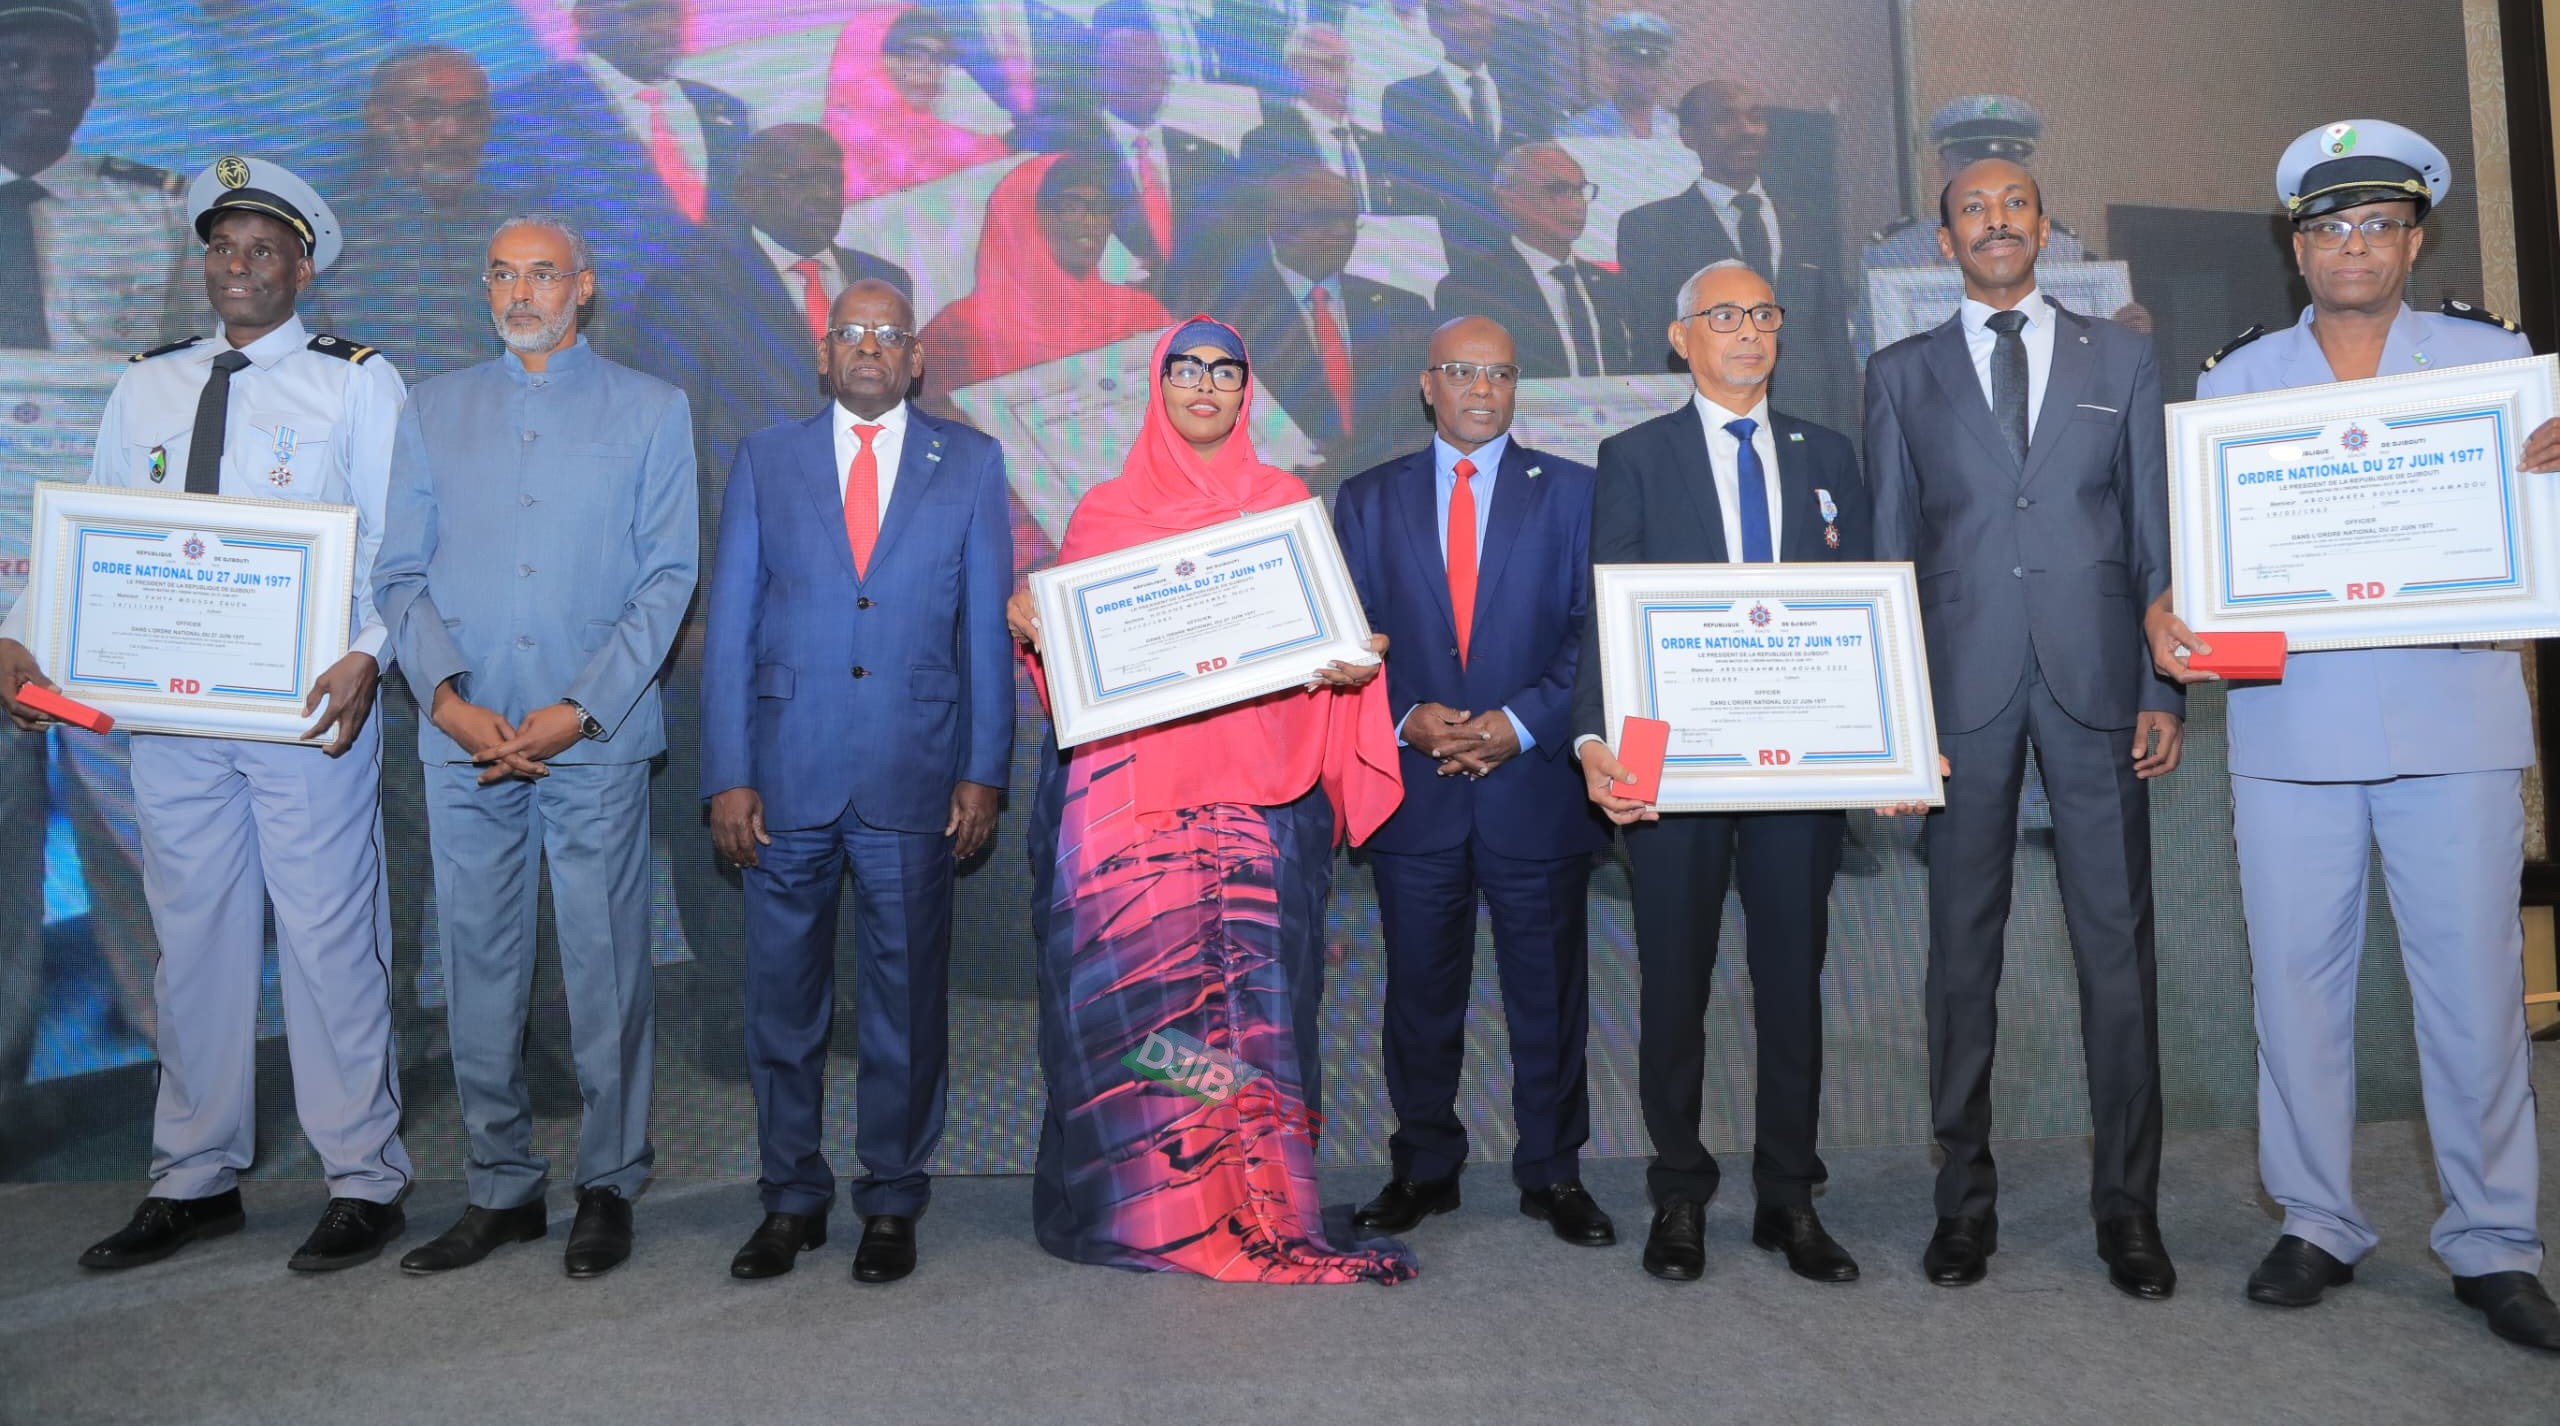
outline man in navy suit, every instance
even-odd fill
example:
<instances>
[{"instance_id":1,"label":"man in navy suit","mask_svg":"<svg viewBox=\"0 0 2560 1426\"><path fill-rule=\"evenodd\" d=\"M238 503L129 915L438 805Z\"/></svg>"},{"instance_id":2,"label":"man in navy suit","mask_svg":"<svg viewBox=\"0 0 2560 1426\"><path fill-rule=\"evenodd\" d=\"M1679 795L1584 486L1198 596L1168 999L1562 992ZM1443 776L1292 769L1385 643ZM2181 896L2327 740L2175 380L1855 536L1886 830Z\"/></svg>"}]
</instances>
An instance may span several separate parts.
<instances>
[{"instance_id":1,"label":"man in navy suit","mask_svg":"<svg viewBox=\"0 0 2560 1426\"><path fill-rule=\"evenodd\" d=\"M1398 713L1405 800L1367 844L1382 916L1388 968L1383 1037L1385 1079L1397 1116L1391 1181L1354 1219L1363 1228L1395 1236L1457 1205L1468 1140L1455 1108L1480 888L1491 911L1514 1073L1515 1177L1523 1213L1546 1220L1565 1242L1598 1246L1615 1242L1613 1223L1579 1183L1578 1152L1588 1138L1586 899L1592 856L1606 844L1606 825L1589 807L1567 747L1574 680L1589 589L1587 550L1592 474L1587 467L1512 443L1508 435L1520 373L1511 336L1494 320L1466 315L1437 329L1420 379L1437 431L1429 447L1353 476L1335 498L1335 527L1371 624L1398 652L1388 683Z\"/></svg>"},{"instance_id":2,"label":"man in navy suit","mask_svg":"<svg viewBox=\"0 0 2560 1426\"><path fill-rule=\"evenodd\" d=\"M717 850L743 869L747 898L747 1046L758 1115L765 1220L733 1259L733 1276L766 1279L789 1271L799 1251L822 1245L836 1181L822 1150L824 1069L834 998L834 943L842 877L851 870L860 965L857 1153L866 1169L851 1195L866 1224L853 1269L861 1282L892 1282L914 1269L914 1223L928 1202L927 1166L943 1130L953 866L987 844L1009 765L1015 677L1003 610L1012 583L1013 553L1002 448L975 429L927 416L904 401L925 363L909 301L888 283L866 279L836 298L825 352L834 401L815 417L755 432L739 447L726 490L710 593L703 681L702 785Z\"/></svg>"},{"instance_id":3,"label":"man in navy suit","mask_svg":"<svg viewBox=\"0 0 2560 1426\"><path fill-rule=\"evenodd\" d=\"M1631 374L1633 345L1616 275L1572 254L1583 232L1593 191L1579 163L1557 143L1534 143L1508 151L1497 166L1493 194L1510 234L1498 250L1462 256L1437 288L1434 307L1444 315L1477 314L1493 317L1514 335L1521 377L1535 379Z\"/></svg>"},{"instance_id":4,"label":"man in navy suit","mask_svg":"<svg viewBox=\"0 0 2560 1426\"><path fill-rule=\"evenodd\" d=\"M550 176L560 204L577 218L608 266L598 275L602 309L591 315L592 339L610 356L635 359L634 307L649 275L692 261L699 250L702 225L730 195L751 128L747 106L733 95L672 74L683 48L684 0L576 0L570 14L581 52L575 60L548 69L501 96L490 168L498 174Z\"/></svg>"},{"instance_id":5,"label":"man in navy suit","mask_svg":"<svg viewBox=\"0 0 2560 1426\"><path fill-rule=\"evenodd\" d=\"M1385 165L1400 203L1438 216L1453 258L1460 249L1489 250L1501 245L1504 228L1491 200L1489 184L1499 156L1513 146L1551 137L1554 115L1535 74L1496 59L1499 19L1494 0L1429 0L1429 24L1444 48L1442 62L1431 70L1390 84L1382 96L1382 122L1389 151Z\"/></svg>"},{"instance_id":6,"label":"man in navy suit","mask_svg":"<svg viewBox=\"0 0 2560 1426\"><path fill-rule=\"evenodd\" d=\"M1702 1216L1721 1176L1700 1138L1706 1012L1727 888L1738 879L1746 927L1757 1045L1754 1245L1783 1254L1794 1273L1819 1282L1855 1281L1858 1264L1822 1227L1810 1197L1828 1175L1816 1150L1822 1055L1820 980L1827 944L1827 897L1839 864L1846 815L1838 812L1677 813L1667 817L1609 790L1627 774L1613 753L1596 654L1578 666L1574 727L1588 798L1627 830L1640 970L1639 1097L1655 1156L1647 1175L1655 1212L1642 1265L1664 1280L1693 1281L1703 1273ZM1844 435L1769 409L1768 392L1785 316L1766 280L1738 259L1703 267L1680 288L1669 341L1687 363L1697 391L1688 405L1604 440L1600 448L1590 556L1594 564L1867 560L1871 538L1867 499L1854 450ZM1596 649L1596 624L1586 615L1584 645Z\"/></svg>"}]
</instances>

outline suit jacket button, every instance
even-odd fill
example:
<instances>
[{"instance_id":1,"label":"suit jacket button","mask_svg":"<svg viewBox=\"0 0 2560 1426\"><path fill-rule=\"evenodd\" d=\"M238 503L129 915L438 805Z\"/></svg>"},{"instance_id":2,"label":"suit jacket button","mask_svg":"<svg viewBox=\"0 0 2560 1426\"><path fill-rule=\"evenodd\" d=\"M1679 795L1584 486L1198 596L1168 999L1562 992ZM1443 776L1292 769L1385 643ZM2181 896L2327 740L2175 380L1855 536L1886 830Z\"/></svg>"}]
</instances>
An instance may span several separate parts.
<instances>
[{"instance_id":1,"label":"suit jacket button","mask_svg":"<svg viewBox=\"0 0 2560 1426\"><path fill-rule=\"evenodd\" d=\"M2013 567L2012 573L2014 577L2023 578L2023 567Z\"/></svg>"},{"instance_id":2,"label":"suit jacket button","mask_svg":"<svg viewBox=\"0 0 2560 1426\"><path fill-rule=\"evenodd\" d=\"M863 610L867 610L873 607L874 601L867 597L861 597L857 599L857 608Z\"/></svg>"},{"instance_id":3,"label":"suit jacket button","mask_svg":"<svg viewBox=\"0 0 2560 1426\"><path fill-rule=\"evenodd\" d=\"M851 671L853 677L857 679L865 678L869 676L869 671L864 666L854 666Z\"/></svg>"},{"instance_id":4,"label":"suit jacket button","mask_svg":"<svg viewBox=\"0 0 2560 1426\"><path fill-rule=\"evenodd\" d=\"M2021 495L2016 502L2016 508L2022 509L2026 509L2030 507L2031 501Z\"/></svg>"}]
</instances>

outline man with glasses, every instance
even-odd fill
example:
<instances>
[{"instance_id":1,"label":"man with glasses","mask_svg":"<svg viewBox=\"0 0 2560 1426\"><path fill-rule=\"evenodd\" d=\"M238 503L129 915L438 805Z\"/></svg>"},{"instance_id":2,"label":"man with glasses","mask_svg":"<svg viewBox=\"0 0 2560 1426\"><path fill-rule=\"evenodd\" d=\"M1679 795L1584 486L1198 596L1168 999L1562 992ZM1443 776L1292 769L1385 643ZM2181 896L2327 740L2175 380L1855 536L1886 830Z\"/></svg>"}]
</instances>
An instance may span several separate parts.
<instances>
[{"instance_id":1,"label":"man with glasses","mask_svg":"<svg viewBox=\"0 0 2560 1426\"><path fill-rule=\"evenodd\" d=\"M799 1253L823 1245L837 1181L823 1150L825 1071L834 997L836 926L845 874L851 872L859 965L855 1210L865 1218L852 1275L869 1284L898 1280L916 1266L915 1225L930 1196L926 1170L942 1135L947 1068L947 996L955 865L987 846L1009 765L1015 710L1015 666L1004 617L1014 563L1002 447L974 429L917 411L905 396L927 364L909 300L886 282L862 280L837 296L824 348L833 401L807 419L750 434L729 471L707 611L702 718L702 785L716 850L743 870L746 893L746 1053L754 1075L764 1220L731 1261L733 1277L764 1280L790 1272Z\"/></svg>"},{"instance_id":2,"label":"man with glasses","mask_svg":"<svg viewBox=\"0 0 2560 1426\"><path fill-rule=\"evenodd\" d=\"M1629 776L1614 752L1619 729L1607 727L1597 654L1581 659L1574 686L1573 747L1588 800L1626 831L1639 964L1639 1098L1655 1154L1646 1179L1655 1210L1642 1261L1646 1272L1669 1281L1693 1281L1704 1273L1703 1213L1720 1184L1720 1169L1700 1139L1707 1011L1728 887L1738 884L1744 915L1757 1047L1752 1241L1810 1281L1841 1284L1858 1278L1858 1264L1824 1229L1811 1198L1828 1174L1817 1152L1822 1056L1820 981L1827 945L1827 898L1839 865L1845 815L1837 812L1662 813L1610 790ZM1745 563L1869 559L1869 505L1853 447L1843 435L1771 408L1770 387L1788 317L1766 280L1740 260L1702 267L1677 289L1668 336L1694 380L1693 398L1677 410L1605 439L1600 448L1590 556L1593 563ZM1585 603L1583 647L1597 650L1596 616Z\"/></svg>"},{"instance_id":3,"label":"man with glasses","mask_svg":"<svg viewBox=\"0 0 2560 1426\"><path fill-rule=\"evenodd\" d=\"M695 587L698 533L693 435L683 392L597 355L579 332L579 309L597 295L586 241L565 219L534 213L506 220L489 241L482 279L504 355L420 385L403 413L393 457L388 530L372 584L412 686L430 701L417 752L425 770L454 1070L469 1144L467 1209L451 1229L401 1260L412 1275L462 1269L502 1245L545 1237L548 1162L537 1153L521 1053L535 960L537 900L547 864L583 1112L575 1164L576 1214L563 1262L570 1278L594 1278L621 1264L632 1248L631 1202L649 1177L654 1018L650 927L650 761L666 749L658 677Z\"/></svg>"},{"instance_id":4,"label":"man with glasses","mask_svg":"<svg viewBox=\"0 0 2560 1426\"><path fill-rule=\"evenodd\" d=\"M1338 27L1308 24L1290 33L1283 57L1295 92L1287 98L1266 98L1264 122L1245 136L1239 151L1243 165L1258 171L1284 163L1317 163L1345 179L1353 189L1356 207L1363 213L1391 211L1387 177L1377 164L1384 136L1357 126L1349 112L1353 59L1349 44Z\"/></svg>"},{"instance_id":5,"label":"man with glasses","mask_svg":"<svg viewBox=\"0 0 2560 1426\"><path fill-rule=\"evenodd\" d=\"M2355 1012L2371 853L2378 844L2413 1000L2429 1138L2445 1205L2431 1236L2459 1298L2504 1339L2560 1352L2560 1312L2542 1285L2534 1095L2530 1085L2517 893L2523 858L2522 772L2537 759L2531 710L2515 652L2483 646L2306 652L2289 658L2281 681L2232 688L2228 704L2232 796L2259 1037L2260 1170L2267 1194L2284 1209L2283 1232L2246 1284L2252 1302L2306 1308L2351 1278L2378 1235L2352 1194L2350 1161L2356 1123ZM2427 234L2421 225L2452 187L2447 157L2425 137L2388 122L2352 119L2305 132L2280 157L2277 190L2294 225L2294 256L2313 300L2296 324L2263 337L2255 326L2206 361L2197 396L2216 397L2526 357L2531 348L2509 323L2458 301L2436 314L2411 312L2403 296ZM2150 618L2152 655L2161 673L2188 683L2213 676L2187 669L2183 650L2207 646L2169 608L2165 593ZM2519 461L2524 472L2560 471L2560 420L2531 432Z\"/></svg>"},{"instance_id":6,"label":"man with glasses","mask_svg":"<svg viewBox=\"0 0 2560 1426\"><path fill-rule=\"evenodd\" d=\"M1632 373L1632 341L1619 299L1616 275L1573 255L1596 190L1570 153L1555 143L1535 143L1509 150L1496 167L1492 189L1495 203L1510 230L1507 244L1485 253L1461 253L1436 292L1435 309L1445 316L1476 315L1491 317L1514 336L1521 376L1538 379Z\"/></svg>"},{"instance_id":7,"label":"man with glasses","mask_svg":"<svg viewBox=\"0 0 2560 1426\"><path fill-rule=\"evenodd\" d=\"M2145 1301L2170 1297L2177 1279L2156 1219L2161 1124L2148 781L2178 766L2184 701L2177 684L2152 676L2143 647L2142 609L2170 582L2162 392L2149 338L2113 321L2070 312L2037 291L2035 264L2050 230L2035 179L2015 161L1988 158L1962 168L1941 192L1941 248L1963 271L1966 297L1945 323L1880 350L1867 366L1865 433L1879 559L1914 562L1941 749L1952 763L1943 811L1928 816L1930 944L1925 988L1934 1134L1943 1155L1936 1186L1937 1227L1921 1261L1931 1282L1952 1288L1980 1281L1998 1242L1990 1087L2023 770L2031 747L2053 809L2059 889L2077 967L2093 1139L2090 1204L2099 1252L2117 1289Z\"/></svg>"},{"instance_id":8,"label":"man with glasses","mask_svg":"<svg viewBox=\"0 0 2560 1426\"><path fill-rule=\"evenodd\" d=\"M1566 745L1589 581L1587 552L1592 473L1586 466L1514 443L1509 434L1520 371L1511 337L1496 320L1468 314L1435 331L1419 383L1436 431L1427 447L1352 477L1335 498L1335 526L1370 622L1399 652L1388 677L1399 722L1404 801L1366 844L1381 913L1388 964L1382 1037L1386 1086L1397 1116L1390 1183L1354 1217L1364 1231L1396 1237L1456 1206L1469 1143L1456 1109L1480 891L1490 909L1511 1057L1517 1138L1511 1165L1522 1211L1577 1246L1614 1244L1614 1224L1579 1182L1579 1152L1588 1139L1586 898L1592 858L1606 843L1606 826L1588 807Z\"/></svg>"}]
</instances>

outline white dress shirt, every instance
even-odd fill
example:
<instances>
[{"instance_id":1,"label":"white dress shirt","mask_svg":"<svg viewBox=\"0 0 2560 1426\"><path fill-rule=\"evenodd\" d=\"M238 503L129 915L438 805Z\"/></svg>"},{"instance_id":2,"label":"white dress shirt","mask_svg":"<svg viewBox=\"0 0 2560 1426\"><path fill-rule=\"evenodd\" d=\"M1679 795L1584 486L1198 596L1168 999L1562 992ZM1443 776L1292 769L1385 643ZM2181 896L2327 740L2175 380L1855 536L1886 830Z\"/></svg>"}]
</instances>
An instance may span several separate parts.
<instances>
[{"instance_id":1,"label":"white dress shirt","mask_svg":"<svg viewBox=\"0 0 2560 1426\"><path fill-rule=\"evenodd\" d=\"M1707 399L1703 394L1693 394L1693 404L1703 424L1729 562L1742 563L1744 548L1738 463L1740 443L1724 426L1738 418L1736 413ZM1760 459L1768 509L1770 546L1773 558L1782 547L1783 509L1777 450L1765 396L1745 415L1757 423L1751 442Z\"/></svg>"},{"instance_id":2,"label":"white dress shirt","mask_svg":"<svg viewBox=\"0 0 2560 1426\"><path fill-rule=\"evenodd\" d=\"M2028 434L2032 441L2051 369L2055 337L2055 321L2049 305L2039 290L2032 290L2015 307L2028 318L2020 333L2026 351L2028 370ZM1996 309L1967 296L1960 304L1961 320L1971 359L1987 405L1994 408L1992 364L1999 335L1986 325Z\"/></svg>"},{"instance_id":3,"label":"white dress shirt","mask_svg":"<svg viewBox=\"0 0 2560 1426\"><path fill-rule=\"evenodd\" d=\"M581 54L580 64L618 110L626 127L644 154L652 151L651 105L641 97L643 90L655 90L661 97L660 107L690 171L708 184L707 147L698 115L681 85L672 77L655 84L641 84L593 53Z\"/></svg>"},{"instance_id":4,"label":"white dress shirt","mask_svg":"<svg viewBox=\"0 0 2560 1426\"><path fill-rule=\"evenodd\" d=\"M1697 185L1698 190L1708 201L1736 255L1741 252L1740 228L1741 216L1733 205L1733 199L1740 193L1750 193L1759 200L1758 217L1769 240L1773 270L1783 262L1784 250L1777 216L1760 179L1756 177L1749 187L1739 190L1702 176Z\"/></svg>"},{"instance_id":5,"label":"white dress shirt","mask_svg":"<svg viewBox=\"0 0 2560 1426\"><path fill-rule=\"evenodd\" d=\"M803 304L804 286L801 274L794 268L803 261L813 259L817 263L820 282L830 303L843 289L845 281L832 244L824 246L816 253L804 255L791 252L778 244L761 229L751 229L756 244L773 266L794 306L799 307Z\"/></svg>"},{"instance_id":6,"label":"white dress shirt","mask_svg":"<svg viewBox=\"0 0 2560 1426\"><path fill-rule=\"evenodd\" d=\"M1438 67L1445 83L1450 87L1460 117L1473 124L1473 94L1469 84L1473 77L1481 77L1490 129L1485 135L1488 141L1496 141L1503 131L1501 100L1498 87L1488 65L1480 64L1473 70L1465 69L1444 59Z\"/></svg>"},{"instance_id":7,"label":"white dress shirt","mask_svg":"<svg viewBox=\"0 0 2560 1426\"><path fill-rule=\"evenodd\" d=\"M1601 355L1596 309L1578 266L1570 266L1570 258L1560 260L1529 245L1515 234L1510 241L1531 270L1563 346L1570 378L1604 374L1600 369L1585 371L1578 354L1574 328L1578 319L1567 297L1566 282L1554 275L1553 269L1561 263L1569 265L1572 282L1593 325L1584 332L1584 339L1590 343L1595 363L1606 361Z\"/></svg>"},{"instance_id":8,"label":"white dress shirt","mask_svg":"<svg viewBox=\"0 0 2560 1426\"><path fill-rule=\"evenodd\" d=\"M1351 121L1348 115L1334 116L1325 114L1302 100L1294 101L1294 107L1308 128L1313 148L1323 166L1352 184L1357 208L1364 213L1372 209L1372 201L1367 179L1365 156L1356 149L1356 137L1351 136Z\"/></svg>"},{"instance_id":9,"label":"white dress shirt","mask_svg":"<svg viewBox=\"0 0 2560 1426\"><path fill-rule=\"evenodd\" d=\"M1170 202L1173 189L1166 150L1164 126L1159 122L1140 129L1105 109L1103 120L1114 147L1124 164L1134 165L1137 161L1137 141L1143 137L1146 145L1145 159ZM1133 194L1143 191L1141 187L1133 188Z\"/></svg>"},{"instance_id":10,"label":"white dress shirt","mask_svg":"<svg viewBox=\"0 0 2560 1426\"><path fill-rule=\"evenodd\" d=\"M885 515L890 505L908 425L907 406L902 401L878 417L866 422L839 403L831 407L834 423L835 472L841 506L846 495L852 463L862 446L853 428L857 423L883 427L873 436L872 447L878 469L878 527L885 527Z\"/></svg>"}]
</instances>

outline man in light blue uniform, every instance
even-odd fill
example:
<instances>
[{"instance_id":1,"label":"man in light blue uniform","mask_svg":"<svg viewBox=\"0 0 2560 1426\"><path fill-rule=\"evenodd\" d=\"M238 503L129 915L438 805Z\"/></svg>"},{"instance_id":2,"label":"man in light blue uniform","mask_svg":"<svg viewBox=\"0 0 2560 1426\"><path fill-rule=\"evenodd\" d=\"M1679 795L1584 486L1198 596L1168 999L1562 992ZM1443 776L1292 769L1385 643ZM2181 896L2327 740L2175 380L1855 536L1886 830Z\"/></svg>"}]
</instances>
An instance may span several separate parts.
<instances>
[{"instance_id":1,"label":"man in light blue uniform","mask_svg":"<svg viewBox=\"0 0 2560 1426\"><path fill-rule=\"evenodd\" d=\"M2516 653L2482 646L2321 652L2292 655L2280 681L2232 688L2228 699L2229 762L2260 1039L2260 1160L2265 1191L2286 1210L2281 1238L2249 1280L2248 1297L2273 1306L2311 1306L2378 1242L2351 1191L2355 997L2366 923L2368 848L2378 842L2414 1004L2424 1099L2445 1206L2431 1237L2463 1303L2482 1310L2500 1337L2560 1352L2560 1315L2536 1276L2544 1251L2536 1228L2537 1154L2524 1013L2518 897L2524 835L2520 773L2536 760L2530 712ZM2425 235L2419 224L2450 188L2449 162L2433 143L2397 125L2358 119L2305 132L2282 156L2277 187L2295 227L2294 254L2314 300L2296 325L2262 337L2254 327L2206 362L2198 397L2226 396L2530 356L2529 344L2504 320L2450 301L2441 315L2411 312L2402 294ZM2182 649L2211 645L2187 629L2162 596L2147 623L2161 672L2192 683ZM2532 434L2520 464L2527 471L2560 470L2560 421Z\"/></svg>"},{"instance_id":2,"label":"man in light blue uniform","mask_svg":"<svg viewBox=\"0 0 2560 1426\"><path fill-rule=\"evenodd\" d=\"M162 955L156 980L158 1079L150 1194L126 1227L83 1253L83 1266L115 1269L162 1259L196 1239L236 1231L244 1222L235 1178L253 1159L256 1033L268 903L272 901L297 1111L327 1175L332 1196L318 1227L288 1264L299 1271L333 1270L369 1260L405 1227L398 1201L413 1175L397 1133L400 1110L391 1032L388 907L380 848L378 727L370 718L385 635L366 583L379 545L393 428L406 392L399 375L369 347L304 329L295 301L342 247L336 219L321 198L292 173L265 161L226 155L196 179L188 195L208 297L222 324L219 338L190 337L136 357L109 397L94 451L93 485L354 506L358 532L349 652L319 676L307 705L326 747L144 733L131 738L131 768L151 916ZM14 696L29 681L50 686L25 643L28 613L21 602L0 624L0 690L21 729L44 722Z\"/></svg>"},{"instance_id":3,"label":"man in light blue uniform","mask_svg":"<svg viewBox=\"0 0 2560 1426\"><path fill-rule=\"evenodd\" d=\"M597 356L578 331L578 312L597 286L584 239L557 217L528 214L500 224L481 273L504 355L422 383L399 421L384 541L373 586L412 687L431 704L420 730L454 1066L469 1142L469 1207L454 1227L401 1260L408 1273L464 1268L503 1244L545 1237L548 1163L532 1150L531 1107L520 1056L535 958L537 900L547 859L584 1113L575 1163L578 1206L564 1261L571 1278L597 1277L629 1256L632 1199L647 1179L654 1154L647 1136L655 1016L650 938L649 762L666 750L658 678L696 583L699 526L690 407L682 390Z\"/></svg>"}]
</instances>

